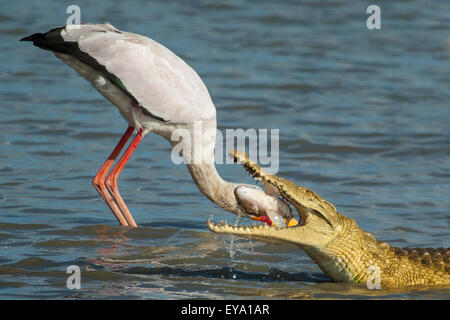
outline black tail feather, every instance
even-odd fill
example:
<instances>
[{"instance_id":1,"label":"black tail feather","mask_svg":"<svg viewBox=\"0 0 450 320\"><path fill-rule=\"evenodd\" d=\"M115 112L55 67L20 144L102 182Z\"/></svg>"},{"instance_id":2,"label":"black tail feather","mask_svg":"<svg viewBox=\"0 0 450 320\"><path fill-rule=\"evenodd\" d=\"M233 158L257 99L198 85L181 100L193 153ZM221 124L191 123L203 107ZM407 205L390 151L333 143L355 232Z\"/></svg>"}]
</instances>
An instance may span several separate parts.
<instances>
[{"instance_id":1,"label":"black tail feather","mask_svg":"<svg viewBox=\"0 0 450 320\"><path fill-rule=\"evenodd\" d=\"M41 33L35 33L35 34L25 37L19 40L20 41L35 41L35 39L40 38L42 38L44 35Z\"/></svg>"},{"instance_id":2,"label":"black tail feather","mask_svg":"<svg viewBox=\"0 0 450 320\"><path fill-rule=\"evenodd\" d=\"M49 50L54 50L49 46L48 41L45 36L45 34L40 33L36 33L34 34L20 39L20 41L32 41L34 46L36 46L42 49Z\"/></svg>"},{"instance_id":3,"label":"black tail feather","mask_svg":"<svg viewBox=\"0 0 450 320\"><path fill-rule=\"evenodd\" d=\"M73 44L71 43L65 43L61 36L60 37L60 32L62 28L56 28L49 31L45 33L36 33L26 37L19 40L22 41L29 41L33 42L33 45L38 47L42 49L48 50L65 53L68 53L69 49Z\"/></svg>"}]
</instances>

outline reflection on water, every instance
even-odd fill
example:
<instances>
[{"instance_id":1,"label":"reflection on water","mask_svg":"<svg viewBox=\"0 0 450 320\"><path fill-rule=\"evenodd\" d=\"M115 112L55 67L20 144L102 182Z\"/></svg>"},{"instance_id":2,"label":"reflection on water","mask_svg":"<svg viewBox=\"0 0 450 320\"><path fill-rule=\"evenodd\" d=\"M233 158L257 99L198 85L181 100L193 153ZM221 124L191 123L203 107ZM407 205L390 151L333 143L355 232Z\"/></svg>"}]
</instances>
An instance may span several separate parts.
<instances>
[{"instance_id":1,"label":"reflection on water","mask_svg":"<svg viewBox=\"0 0 450 320\"><path fill-rule=\"evenodd\" d=\"M181 1L152 1L145 4L137 0L118 3L79 1L83 21L98 22L108 21L120 29L147 35L169 47L196 69L209 89L217 108L219 128L280 128L280 174L317 192L336 206L340 212L355 219L363 229L395 246L448 247L450 242L449 207L450 168L449 97L450 51L447 18L449 5L444 1L386 3L382 5L382 29L373 33L365 27L366 7L332 0L322 1L282 2L260 1L257 7L245 0L228 3L201 1L194 8ZM205 221L210 216L236 219L205 199L196 189L185 167L171 164L169 145L161 137L147 135L119 179L121 192L141 228L120 228L89 182L127 126L114 108L71 70L49 54L16 40L23 36L65 23L67 3L46 0L27 4L20 0L0 7L0 98L0 127L0 298L150 298L167 299L190 298L294 298L354 298L449 299L449 289L370 291L363 286L332 283L303 252L288 244L267 244L211 234L206 230ZM74 264L80 266L82 273L82 289L73 291L66 289L66 267ZM228 180L253 183L240 167L220 164L217 169Z\"/></svg>"}]
</instances>

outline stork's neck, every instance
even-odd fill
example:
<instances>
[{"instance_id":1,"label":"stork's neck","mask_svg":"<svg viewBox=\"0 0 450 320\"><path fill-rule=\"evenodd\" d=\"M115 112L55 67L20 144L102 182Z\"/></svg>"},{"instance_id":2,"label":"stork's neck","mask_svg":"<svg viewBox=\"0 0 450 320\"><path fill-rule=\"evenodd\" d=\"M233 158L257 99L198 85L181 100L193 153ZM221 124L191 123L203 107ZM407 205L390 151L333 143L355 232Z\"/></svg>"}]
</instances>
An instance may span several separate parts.
<instances>
[{"instance_id":1,"label":"stork's neck","mask_svg":"<svg viewBox=\"0 0 450 320\"><path fill-rule=\"evenodd\" d=\"M236 214L240 213L239 206L234 194L234 189L242 184L239 184L227 182L221 178L216 169L214 153L216 137L216 118L205 121L199 121L195 123L180 126L176 137L172 132L172 138L177 141L171 141L172 146L178 150L182 149L183 158L195 183L200 191L209 199L221 207ZM183 141L178 140L181 136Z\"/></svg>"},{"instance_id":2,"label":"stork's neck","mask_svg":"<svg viewBox=\"0 0 450 320\"><path fill-rule=\"evenodd\" d=\"M187 164L190 173L199 190L210 200L226 210L238 214L240 213L239 206L235 197L234 191L240 184L228 182L222 179L218 173L214 164L202 163L204 164Z\"/></svg>"}]
</instances>

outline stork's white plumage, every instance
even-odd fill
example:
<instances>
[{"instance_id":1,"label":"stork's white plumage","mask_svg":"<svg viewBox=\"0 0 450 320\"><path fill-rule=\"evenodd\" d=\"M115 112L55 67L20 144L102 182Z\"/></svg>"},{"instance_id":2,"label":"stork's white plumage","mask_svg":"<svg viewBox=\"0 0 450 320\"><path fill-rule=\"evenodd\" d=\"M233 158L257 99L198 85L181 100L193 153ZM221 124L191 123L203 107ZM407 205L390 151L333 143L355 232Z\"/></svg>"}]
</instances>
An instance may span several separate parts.
<instances>
[{"instance_id":1,"label":"stork's white plumage","mask_svg":"<svg viewBox=\"0 0 450 320\"><path fill-rule=\"evenodd\" d=\"M257 187L226 182L217 173L214 162L214 154L216 119L216 110L207 89L197 73L180 58L162 45L149 38L136 34L121 31L108 24L80 24L56 28L44 33L37 33L20 40L31 41L40 48L52 51L56 56L87 80L118 109L129 125L121 140L93 180L93 184L119 221L122 226L137 226L118 190L117 179L122 169L141 140L149 132L153 132L171 141L171 136L175 129L186 129L191 135L194 142L194 122L201 122L202 133L209 132L200 141L200 145L192 144L190 153L182 154L195 183L204 195L223 208L237 214L246 214L236 199L235 192L236 188L253 188ZM248 213L251 218L258 220L269 211L277 212L286 210L286 204L276 197L262 192L251 192L259 204L259 213ZM136 128L135 137L109 174L107 173ZM193 163L195 152L201 152L201 163Z\"/></svg>"}]
</instances>

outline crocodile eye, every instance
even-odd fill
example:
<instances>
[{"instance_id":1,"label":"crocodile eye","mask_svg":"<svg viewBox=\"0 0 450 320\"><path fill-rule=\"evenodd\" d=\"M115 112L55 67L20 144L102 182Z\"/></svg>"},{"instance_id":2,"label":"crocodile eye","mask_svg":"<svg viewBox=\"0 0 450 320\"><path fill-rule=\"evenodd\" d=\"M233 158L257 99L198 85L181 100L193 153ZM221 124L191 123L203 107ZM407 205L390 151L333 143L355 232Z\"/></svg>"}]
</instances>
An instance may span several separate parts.
<instances>
[{"instance_id":1,"label":"crocodile eye","mask_svg":"<svg viewBox=\"0 0 450 320\"><path fill-rule=\"evenodd\" d=\"M315 193L309 190L306 190L306 194L312 198L315 198Z\"/></svg>"}]
</instances>

